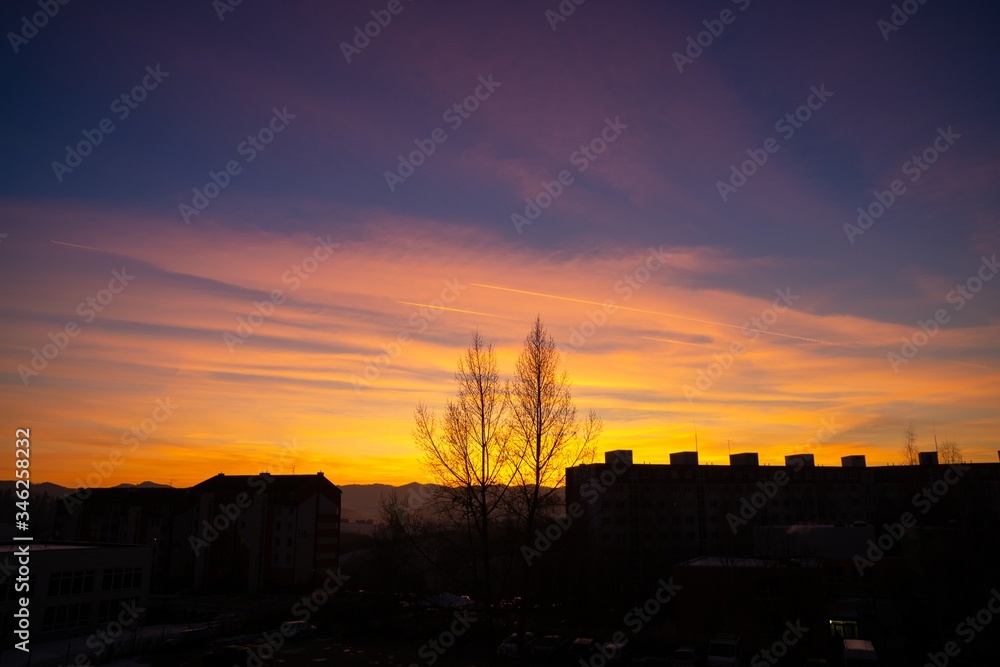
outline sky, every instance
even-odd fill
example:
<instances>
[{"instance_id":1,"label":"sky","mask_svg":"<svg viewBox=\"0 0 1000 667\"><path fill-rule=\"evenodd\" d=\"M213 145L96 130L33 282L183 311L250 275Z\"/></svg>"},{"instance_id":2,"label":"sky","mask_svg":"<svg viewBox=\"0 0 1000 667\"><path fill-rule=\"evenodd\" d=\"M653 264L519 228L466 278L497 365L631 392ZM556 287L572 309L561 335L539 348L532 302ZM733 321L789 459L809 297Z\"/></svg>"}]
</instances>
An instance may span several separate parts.
<instances>
[{"instance_id":1,"label":"sky","mask_svg":"<svg viewBox=\"0 0 1000 667\"><path fill-rule=\"evenodd\" d=\"M454 391L455 364L477 329L495 347L503 376L508 377L533 319L540 317L560 349L579 413L596 410L605 425L597 450L632 449L636 462L666 462L670 453L698 447L702 463L726 464L728 452L756 451L767 465L807 450L824 466L861 452L872 466L900 462L904 428L913 423L922 450L951 438L972 461L997 461L1000 424L1000 224L997 5L991 2L763 2L759 0L654 2L363 2L187 0L155 4L9 1L0 9L3 136L0 175L0 414L7 438L30 428L32 479L77 487L149 481L184 486L219 473L324 473L336 484L429 481L411 434L417 402L441 409Z\"/></svg>"}]
</instances>

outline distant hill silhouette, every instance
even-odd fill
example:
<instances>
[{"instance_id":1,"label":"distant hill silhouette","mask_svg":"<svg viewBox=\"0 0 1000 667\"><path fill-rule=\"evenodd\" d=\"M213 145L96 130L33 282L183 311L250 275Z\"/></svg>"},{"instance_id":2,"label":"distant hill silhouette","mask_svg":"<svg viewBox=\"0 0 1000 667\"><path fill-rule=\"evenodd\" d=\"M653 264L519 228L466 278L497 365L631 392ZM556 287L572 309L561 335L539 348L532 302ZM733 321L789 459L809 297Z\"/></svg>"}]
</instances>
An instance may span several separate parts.
<instances>
[{"instance_id":1,"label":"distant hill silhouette","mask_svg":"<svg viewBox=\"0 0 1000 667\"><path fill-rule=\"evenodd\" d=\"M384 484L351 484L339 486L343 492L341 509L343 518L350 521L370 519L378 520L380 499L395 491L400 500L407 501L414 508L421 506L425 500L433 491L435 485L412 482L404 485L396 486Z\"/></svg>"}]
</instances>

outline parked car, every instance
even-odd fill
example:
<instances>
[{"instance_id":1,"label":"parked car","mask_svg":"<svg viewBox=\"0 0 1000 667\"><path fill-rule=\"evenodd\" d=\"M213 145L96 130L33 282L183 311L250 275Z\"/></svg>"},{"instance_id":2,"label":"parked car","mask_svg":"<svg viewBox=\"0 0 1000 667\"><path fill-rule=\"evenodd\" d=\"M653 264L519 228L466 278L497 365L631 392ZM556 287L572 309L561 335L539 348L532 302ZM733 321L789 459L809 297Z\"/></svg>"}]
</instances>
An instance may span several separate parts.
<instances>
[{"instance_id":1,"label":"parked car","mask_svg":"<svg viewBox=\"0 0 1000 667\"><path fill-rule=\"evenodd\" d=\"M567 648L569 642L567 638L559 635L546 635L538 639L535 643L531 651L531 655L542 658L554 658L559 656L561 652Z\"/></svg>"},{"instance_id":2,"label":"parked car","mask_svg":"<svg viewBox=\"0 0 1000 667\"><path fill-rule=\"evenodd\" d=\"M605 642L598 650L602 652L607 658L607 665L611 666L628 664L630 660L630 651L627 642L620 643L610 642Z\"/></svg>"},{"instance_id":3,"label":"parked car","mask_svg":"<svg viewBox=\"0 0 1000 667\"><path fill-rule=\"evenodd\" d=\"M738 667L741 663L741 645L740 636L729 634L727 635L718 635L710 641L706 659L706 663L708 667Z\"/></svg>"},{"instance_id":4,"label":"parked car","mask_svg":"<svg viewBox=\"0 0 1000 667\"><path fill-rule=\"evenodd\" d=\"M514 659L518 657L517 651L518 645L518 637L517 633L513 633L502 641L496 650L498 657ZM524 640L524 645L526 652L530 654L531 650L535 643L535 635L530 632L525 632L523 636Z\"/></svg>"},{"instance_id":5,"label":"parked car","mask_svg":"<svg viewBox=\"0 0 1000 667\"><path fill-rule=\"evenodd\" d=\"M701 663L696 649L691 646L683 646L675 650L671 658L671 667L700 667Z\"/></svg>"},{"instance_id":6,"label":"parked car","mask_svg":"<svg viewBox=\"0 0 1000 667\"><path fill-rule=\"evenodd\" d=\"M281 631L288 639L300 638L311 635L316 632L317 628L313 625L301 620L285 622L281 627Z\"/></svg>"},{"instance_id":7,"label":"parked car","mask_svg":"<svg viewBox=\"0 0 1000 667\"><path fill-rule=\"evenodd\" d=\"M845 639L843 656L845 667L878 667L879 663L879 659L871 642L866 640L856 639Z\"/></svg>"}]
</instances>

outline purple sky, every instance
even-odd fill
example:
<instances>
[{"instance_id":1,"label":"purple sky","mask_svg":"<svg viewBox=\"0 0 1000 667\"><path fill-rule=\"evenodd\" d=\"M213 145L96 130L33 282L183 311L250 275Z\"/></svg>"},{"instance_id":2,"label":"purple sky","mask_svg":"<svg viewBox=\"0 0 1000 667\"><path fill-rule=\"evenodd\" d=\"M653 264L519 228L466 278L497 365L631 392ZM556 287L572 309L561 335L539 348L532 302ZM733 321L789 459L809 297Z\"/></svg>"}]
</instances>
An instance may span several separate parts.
<instances>
[{"instance_id":1,"label":"purple sky","mask_svg":"<svg viewBox=\"0 0 1000 667\"><path fill-rule=\"evenodd\" d=\"M998 55L996 3L909 2L905 24L892 2L585 2L557 21L560 3L286 2L247 0L223 13L209 0L154 5L68 3L48 18L34 1L3 4L3 160L0 164L0 350L4 422L32 424L47 443L37 474L68 483L170 394L186 407L164 421L116 476L183 476L164 462L198 460L193 479L236 462L259 468L287 437L303 441L302 466L351 468L344 478L401 481L421 477L408 431L415 401L443 404L458 355L476 326L510 359L538 313L566 352L581 408L597 408L607 422L603 447L631 446L649 461L683 447L696 421L711 441L779 455L802 447L830 417L842 424L817 458L831 465L844 453L875 451L880 462L895 460L902 429L913 420L929 448L934 428L956 439L975 460L995 460L1000 364L1000 283L989 260L998 252ZM228 350L224 335L277 288L288 297L250 337ZM90 321L77 309L124 267L138 277ZM36 375L19 370L71 320L81 332ZM797 297L757 339L739 330L787 288ZM284 273L314 253L318 237L340 246L294 289ZM609 297L620 307L583 344L574 346L573 329ZM901 363L890 356L939 312L940 331ZM707 388L694 383L735 341L750 344ZM650 247L669 253L627 297L617 281L647 266ZM432 319L418 313L455 279L468 287ZM375 362L401 331L412 331L416 341L387 363ZM855 228L859 206L873 212L872 222ZM374 37L354 42L367 23Z\"/></svg>"}]
</instances>

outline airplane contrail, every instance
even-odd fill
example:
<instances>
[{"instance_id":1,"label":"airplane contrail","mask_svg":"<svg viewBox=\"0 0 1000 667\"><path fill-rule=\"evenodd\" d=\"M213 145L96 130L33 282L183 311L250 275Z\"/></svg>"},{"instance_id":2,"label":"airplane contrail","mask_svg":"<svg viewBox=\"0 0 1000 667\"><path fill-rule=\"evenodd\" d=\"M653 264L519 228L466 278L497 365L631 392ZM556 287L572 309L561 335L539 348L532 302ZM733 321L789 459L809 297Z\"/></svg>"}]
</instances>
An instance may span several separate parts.
<instances>
[{"instance_id":1,"label":"airplane contrail","mask_svg":"<svg viewBox=\"0 0 1000 667\"><path fill-rule=\"evenodd\" d=\"M743 331L751 331L762 334L837 346L841 346L842 344L811 338L779 333L774 331L765 331L723 323L669 314L661 312L616 305L619 309L694 322L736 329ZM486 288L531 295L604 307L603 303L593 301L516 289L485 284L471 283L473 285Z\"/></svg>"},{"instance_id":2,"label":"airplane contrail","mask_svg":"<svg viewBox=\"0 0 1000 667\"><path fill-rule=\"evenodd\" d=\"M106 253L117 254L113 251L91 247L89 246L75 244L58 241L49 239L49 242L52 243L66 246L73 247Z\"/></svg>"},{"instance_id":3,"label":"airplane contrail","mask_svg":"<svg viewBox=\"0 0 1000 667\"><path fill-rule=\"evenodd\" d=\"M645 336L641 336L640 338L653 341L660 342L665 342L686 345L698 347L703 348L707 346L701 344L682 341L677 340L668 338L656 337Z\"/></svg>"},{"instance_id":4,"label":"airplane contrail","mask_svg":"<svg viewBox=\"0 0 1000 667\"><path fill-rule=\"evenodd\" d=\"M427 308L432 309L444 310L489 317L504 319L516 319L508 317L492 314L483 313L475 311L465 310L429 304L425 304L396 300L395 302L400 304Z\"/></svg>"}]
</instances>

